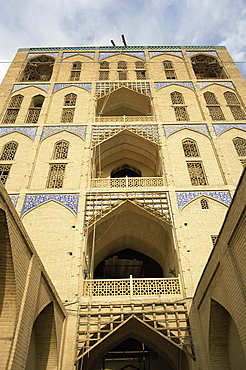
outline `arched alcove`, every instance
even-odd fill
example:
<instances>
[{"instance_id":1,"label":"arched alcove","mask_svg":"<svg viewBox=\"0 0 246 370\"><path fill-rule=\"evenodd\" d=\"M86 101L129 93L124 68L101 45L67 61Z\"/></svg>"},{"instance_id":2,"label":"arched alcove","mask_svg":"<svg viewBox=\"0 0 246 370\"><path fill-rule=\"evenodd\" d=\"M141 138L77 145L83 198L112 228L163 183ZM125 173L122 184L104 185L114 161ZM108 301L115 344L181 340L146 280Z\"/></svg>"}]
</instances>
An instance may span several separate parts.
<instances>
[{"instance_id":1,"label":"arched alcove","mask_svg":"<svg viewBox=\"0 0 246 370\"><path fill-rule=\"evenodd\" d=\"M192 65L196 78L200 79L213 78L217 78L222 79L227 78L226 74L224 70L220 65L218 61L215 57L209 55L209 56L205 54L198 54L191 58Z\"/></svg>"},{"instance_id":2,"label":"arched alcove","mask_svg":"<svg viewBox=\"0 0 246 370\"><path fill-rule=\"evenodd\" d=\"M30 370L36 369L37 370L52 370L57 368L58 362L57 345L56 332L53 303L50 304L44 308L35 321L33 326L25 369Z\"/></svg>"},{"instance_id":3,"label":"arched alcove","mask_svg":"<svg viewBox=\"0 0 246 370\"><path fill-rule=\"evenodd\" d=\"M134 167L127 164L124 164L120 166L115 168L111 173L111 178L115 178L126 177L126 176L131 177L141 177L141 171Z\"/></svg>"},{"instance_id":4,"label":"arched alcove","mask_svg":"<svg viewBox=\"0 0 246 370\"><path fill-rule=\"evenodd\" d=\"M157 144L127 129L125 129L106 140L97 145L94 150L94 169L92 177L110 177L113 171L122 166L129 166L128 169L135 168L135 172L144 177L155 177L161 175L161 164L159 150Z\"/></svg>"},{"instance_id":5,"label":"arched alcove","mask_svg":"<svg viewBox=\"0 0 246 370\"><path fill-rule=\"evenodd\" d=\"M119 260L125 260L123 264L134 265L134 260L139 265L138 274L144 273L149 277L172 277L179 273L178 263L176 251L174 247L172 228L171 224L158 218L153 214L138 206L129 201L125 201L123 204L109 212L103 217L97 221L95 226L96 230L94 237L94 226L89 227L88 232L88 256L90 260L94 261L93 266L97 266L101 263L99 270L99 275L103 275L103 269L105 265L105 260L114 258L108 262L113 266L120 264ZM133 265L130 270L134 273ZM145 271L141 268L146 265ZM155 272L151 267L156 268Z\"/></svg>"},{"instance_id":6,"label":"arched alcove","mask_svg":"<svg viewBox=\"0 0 246 370\"><path fill-rule=\"evenodd\" d=\"M21 79L22 82L27 81L49 81L51 78L53 70L55 59L49 56L45 55L39 55L41 56L37 57L31 59L27 61L26 66L23 72Z\"/></svg>"},{"instance_id":7,"label":"arched alcove","mask_svg":"<svg viewBox=\"0 0 246 370\"><path fill-rule=\"evenodd\" d=\"M151 102L149 96L140 93L130 89L123 86L112 92L102 97L97 100L96 114L102 116L124 116L122 115L131 116L141 116L152 115Z\"/></svg>"}]
</instances>

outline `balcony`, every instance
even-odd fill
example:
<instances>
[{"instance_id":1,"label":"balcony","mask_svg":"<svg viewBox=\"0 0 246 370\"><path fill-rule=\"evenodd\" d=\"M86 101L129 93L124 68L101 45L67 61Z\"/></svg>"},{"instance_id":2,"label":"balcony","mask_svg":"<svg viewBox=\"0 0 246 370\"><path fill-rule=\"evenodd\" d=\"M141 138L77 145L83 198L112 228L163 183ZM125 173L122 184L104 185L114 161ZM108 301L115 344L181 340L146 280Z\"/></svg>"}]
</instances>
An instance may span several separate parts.
<instances>
[{"instance_id":1,"label":"balcony","mask_svg":"<svg viewBox=\"0 0 246 370\"><path fill-rule=\"evenodd\" d=\"M91 181L91 188L126 188L153 187L161 187L165 184L162 177L124 177L122 178L92 178Z\"/></svg>"},{"instance_id":2,"label":"balcony","mask_svg":"<svg viewBox=\"0 0 246 370\"><path fill-rule=\"evenodd\" d=\"M129 279L115 279L89 280L85 280L83 286L83 297L132 297L149 296L174 295L178 295L182 294L180 279L180 277L164 278L132 278L131 275Z\"/></svg>"},{"instance_id":3,"label":"balcony","mask_svg":"<svg viewBox=\"0 0 246 370\"><path fill-rule=\"evenodd\" d=\"M102 116L98 115L100 116L95 117L95 122L101 123L106 122L124 122L122 123L129 122L154 122L154 117L150 115L144 116L128 116L124 115L114 116Z\"/></svg>"}]
</instances>

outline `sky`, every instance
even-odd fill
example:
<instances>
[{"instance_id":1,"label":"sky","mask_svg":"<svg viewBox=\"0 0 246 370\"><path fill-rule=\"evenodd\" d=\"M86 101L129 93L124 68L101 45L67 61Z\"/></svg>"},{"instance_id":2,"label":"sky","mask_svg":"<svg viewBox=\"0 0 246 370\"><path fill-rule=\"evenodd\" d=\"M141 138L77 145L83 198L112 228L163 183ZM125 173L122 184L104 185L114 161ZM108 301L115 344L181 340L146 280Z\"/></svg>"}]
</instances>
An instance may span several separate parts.
<instances>
[{"instance_id":1,"label":"sky","mask_svg":"<svg viewBox=\"0 0 246 370\"><path fill-rule=\"evenodd\" d=\"M1 11L0 16L0 82L4 76L11 61L19 48L41 47L92 46L111 46L110 40L113 39L116 45L122 45L121 35L124 34L127 44L133 46L202 45L224 45L227 49L246 79L246 0L131 0L7 0L0 0Z\"/></svg>"}]
</instances>

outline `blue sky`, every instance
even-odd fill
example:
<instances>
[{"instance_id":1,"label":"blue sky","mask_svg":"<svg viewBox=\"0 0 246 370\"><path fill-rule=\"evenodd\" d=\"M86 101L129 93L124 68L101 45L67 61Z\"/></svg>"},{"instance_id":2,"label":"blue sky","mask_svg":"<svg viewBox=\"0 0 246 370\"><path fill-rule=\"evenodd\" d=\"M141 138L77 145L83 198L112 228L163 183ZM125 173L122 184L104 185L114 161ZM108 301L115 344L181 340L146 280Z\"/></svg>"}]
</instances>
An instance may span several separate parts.
<instances>
[{"instance_id":1,"label":"blue sky","mask_svg":"<svg viewBox=\"0 0 246 370\"><path fill-rule=\"evenodd\" d=\"M238 66L246 79L246 0L191 0L51 0L0 0L1 9L0 18L0 62L11 62L18 48L23 47L60 46L98 46L111 45L110 41L112 38L117 45L121 45L121 34L125 35L128 45L225 45L235 61L239 62ZM0 81L8 68L8 63L0 63Z\"/></svg>"}]
</instances>

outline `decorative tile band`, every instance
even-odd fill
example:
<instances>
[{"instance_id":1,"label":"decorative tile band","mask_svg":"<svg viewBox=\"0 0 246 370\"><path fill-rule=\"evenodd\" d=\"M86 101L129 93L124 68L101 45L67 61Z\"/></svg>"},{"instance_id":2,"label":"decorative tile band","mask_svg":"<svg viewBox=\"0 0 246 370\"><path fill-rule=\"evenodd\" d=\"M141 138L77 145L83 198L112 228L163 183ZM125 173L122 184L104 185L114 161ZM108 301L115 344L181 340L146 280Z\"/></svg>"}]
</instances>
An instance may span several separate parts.
<instances>
[{"instance_id":1,"label":"decorative tile band","mask_svg":"<svg viewBox=\"0 0 246 370\"><path fill-rule=\"evenodd\" d=\"M190 57L194 55L202 52L207 54L212 55L216 57L218 57L218 55L216 51L204 51L206 52L199 50L195 51L186 51L187 55Z\"/></svg>"},{"instance_id":2,"label":"decorative tile band","mask_svg":"<svg viewBox=\"0 0 246 370\"><path fill-rule=\"evenodd\" d=\"M216 135L217 136L218 136L225 131L230 129L231 128L237 128L246 131L246 124L214 124L213 127L214 131Z\"/></svg>"},{"instance_id":3,"label":"decorative tile band","mask_svg":"<svg viewBox=\"0 0 246 370\"><path fill-rule=\"evenodd\" d=\"M0 136L1 136L14 132L19 132L24 134L31 138L33 140L35 139L38 128L39 127L0 127Z\"/></svg>"},{"instance_id":4,"label":"decorative tile band","mask_svg":"<svg viewBox=\"0 0 246 370\"><path fill-rule=\"evenodd\" d=\"M149 56L150 59L156 56L165 54L170 55L176 56L182 58L183 58L183 55L181 51L160 51L158 52L150 51L148 52Z\"/></svg>"},{"instance_id":5,"label":"decorative tile band","mask_svg":"<svg viewBox=\"0 0 246 370\"><path fill-rule=\"evenodd\" d=\"M43 55L48 55L52 57L57 58L59 54L57 53L59 52L47 52L49 53L43 52L45 53L40 54L42 53L29 53L26 58L27 59L29 59L35 57L39 57Z\"/></svg>"},{"instance_id":6,"label":"decorative tile band","mask_svg":"<svg viewBox=\"0 0 246 370\"><path fill-rule=\"evenodd\" d=\"M9 195L10 198L15 208L17 206L17 202L18 202L19 195Z\"/></svg>"},{"instance_id":7,"label":"decorative tile band","mask_svg":"<svg viewBox=\"0 0 246 370\"><path fill-rule=\"evenodd\" d=\"M165 137L167 137L173 133L181 130L185 128L188 129L195 131L196 131L205 135L210 138L210 133L209 133L207 125L197 124L199 125L163 125L163 128Z\"/></svg>"},{"instance_id":8,"label":"decorative tile band","mask_svg":"<svg viewBox=\"0 0 246 370\"><path fill-rule=\"evenodd\" d=\"M209 82L197 82L198 87L200 90L210 85L215 84L223 86L236 90L235 87L232 82L228 81L229 82L223 81L211 81Z\"/></svg>"},{"instance_id":9,"label":"decorative tile band","mask_svg":"<svg viewBox=\"0 0 246 370\"><path fill-rule=\"evenodd\" d=\"M93 59L94 59L95 53L93 52L64 52L62 55L62 59L64 59L72 56L79 55L85 56L90 58Z\"/></svg>"},{"instance_id":10,"label":"decorative tile band","mask_svg":"<svg viewBox=\"0 0 246 370\"><path fill-rule=\"evenodd\" d=\"M176 192L176 196L178 205L179 210L180 209L188 203L196 198L200 196L207 196L223 203L229 206L231 202L231 197L229 191L205 191L197 192L193 191L191 192Z\"/></svg>"},{"instance_id":11,"label":"decorative tile band","mask_svg":"<svg viewBox=\"0 0 246 370\"><path fill-rule=\"evenodd\" d=\"M174 80L171 82L156 82L154 83L156 91L157 90L158 90L163 87L175 84L175 85L179 85L185 87L187 87L194 90L194 86L192 82L175 82Z\"/></svg>"},{"instance_id":12,"label":"decorative tile band","mask_svg":"<svg viewBox=\"0 0 246 370\"><path fill-rule=\"evenodd\" d=\"M40 140L40 141L56 133L63 131L67 131L72 133L80 137L84 140L85 140L86 136L87 126L47 126L43 128L42 134Z\"/></svg>"},{"instance_id":13,"label":"decorative tile band","mask_svg":"<svg viewBox=\"0 0 246 370\"><path fill-rule=\"evenodd\" d=\"M57 51L64 50L72 50L70 51L85 50L119 50L123 51L126 50L161 50L165 49L170 50L175 49L179 50L180 49L200 50L219 49L226 49L226 47L224 46L208 45L204 45L196 46L198 45L186 46L179 46L175 45L173 46L168 45L164 46L103 46L77 47L79 46L73 47L52 47L30 48L19 48L18 51L42 51L42 52L46 51L59 50Z\"/></svg>"},{"instance_id":14,"label":"decorative tile band","mask_svg":"<svg viewBox=\"0 0 246 370\"><path fill-rule=\"evenodd\" d=\"M78 210L79 194L37 194L35 195L26 195L24 205L22 211L22 215L34 208L42 204L51 200L53 200L64 205L70 209L73 213L77 214Z\"/></svg>"},{"instance_id":15,"label":"decorative tile band","mask_svg":"<svg viewBox=\"0 0 246 370\"><path fill-rule=\"evenodd\" d=\"M91 83L74 83L60 84L56 83L54 86L53 93L61 89L66 87L73 86L79 87L85 89L90 92L91 90Z\"/></svg>"},{"instance_id":16,"label":"decorative tile band","mask_svg":"<svg viewBox=\"0 0 246 370\"><path fill-rule=\"evenodd\" d=\"M28 87L36 87L41 89L47 92L48 92L49 88L50 85L48 84L15 84L12 89L11 93L12 93L18 90Z\"/></svg>"},{"instance_id":17,"label":"decorative tile band","mask_svg":"<svg viewBox=\"0 0 246 370\"><path fill-rule=\"evenodd\" d=\"M136 51L137 52L131 51L117 51L113 52L99 52L99 55L98 60L101 61L101 60L114 55L123 54L133 56L139 58L143 60L145 60L145 56L144 52L140 52Z\"/></svg>"}]
</instances>

